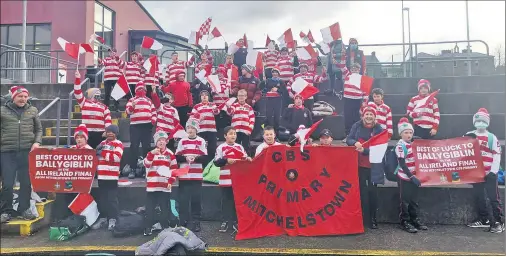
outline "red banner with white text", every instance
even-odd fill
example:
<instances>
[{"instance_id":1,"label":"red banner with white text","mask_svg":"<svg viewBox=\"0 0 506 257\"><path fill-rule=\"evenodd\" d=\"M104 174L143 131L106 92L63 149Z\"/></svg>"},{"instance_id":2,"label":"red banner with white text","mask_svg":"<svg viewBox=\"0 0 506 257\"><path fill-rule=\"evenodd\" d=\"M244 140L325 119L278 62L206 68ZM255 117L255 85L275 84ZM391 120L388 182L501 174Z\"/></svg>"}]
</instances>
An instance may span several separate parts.
<instances>
[{"instance_id":1,"label":"red banner with white text","mask_svg":"<svg viewBox=\"0 0 506 257\"><path fill-rule=\"evenodd\" d=\"M77 193L89 193L93 182L98 163L95 150L91 149L75 149L59 148L55 149L37 148L29 153L29 173L32 186L35 192Z\"/></svg>"},{"instance_id":2,"label":"red banner with white text","mask_svg":"<svg viewBox=\"0 0 506 257\"><path fill-rule=\"evenodd\" d=\"M302 153L299 147L288 147L283 145L269 147L251 162L241 161L229 166L231 172L239 229L236 239L239 240L286 234L293 236L310 236L355 234L364 232L361 209L358 179L358 155L353 147L306 147Z\"/></svg>"},{"instance_id":3,"label":"red banner with white text","mask_svg":"<svg viewBox=\"0 0 506 257\"><path fill-rule=\"evenodd\" d=\"M439 185L475 183L484 181L485 172L479 143L477 139L466 137L457 138L442 140L415 140L412 146L416 167L416 175L423 185Z\"/></svg>"}]
</instances>

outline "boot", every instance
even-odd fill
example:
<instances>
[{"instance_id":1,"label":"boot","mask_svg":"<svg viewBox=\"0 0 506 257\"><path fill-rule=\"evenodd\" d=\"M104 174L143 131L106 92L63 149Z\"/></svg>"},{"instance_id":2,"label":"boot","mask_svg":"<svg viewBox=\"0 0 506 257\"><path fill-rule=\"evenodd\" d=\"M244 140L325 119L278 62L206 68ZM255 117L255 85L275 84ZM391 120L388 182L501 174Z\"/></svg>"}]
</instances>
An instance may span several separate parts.
<instances>
[{"instance_id":1,"label":"boot","mask_svg":"<svg viewBox=\"0 0 506 257\"><path fill-rule=\"evenodd\" d=\"M410 233L416 233L417 231L417 229L410 223L406 221L402 221L401 224L401 228L406 231Z\"/></svg>"},{"instance_id":2,"label":"boot","mask_svg":"<svg viewBox=\"0 0 506 257\"><path fill-rule=\"evenodd\" d=\"M376 218L376 214L374 214L371 220L371 229L378 229L377 219Z\"/></svg>"},{"instance_id":3,"label":"boot","mask_svg":"<svg viewBox=\"0 0 506 257\"><path fill-rule=\"evenodd\" d=\"M420 222L419 219L416 219L412 221L412 225L418 230L428 230L428 227Z\"/></svg>"}]
</instances>

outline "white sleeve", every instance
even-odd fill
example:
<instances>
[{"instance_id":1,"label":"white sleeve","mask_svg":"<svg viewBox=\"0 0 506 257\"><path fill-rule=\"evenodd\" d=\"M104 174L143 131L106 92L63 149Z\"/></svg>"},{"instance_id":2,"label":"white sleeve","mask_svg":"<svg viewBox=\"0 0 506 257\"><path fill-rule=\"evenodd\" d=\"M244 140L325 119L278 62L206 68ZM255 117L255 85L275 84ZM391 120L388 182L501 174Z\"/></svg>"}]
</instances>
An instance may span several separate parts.
<instances>
[{"instance_id":1,"label":"white sleeve","mask_svg":"<svg viewBox=\"0 0 506 257\"><path fill-rule=\"evenodd\" d=\"M184 140L183 139L179 140L175 153L175 155L179 155L180 152L183 151L183 146L182 141Z\"/></svg>"},{"instance_id":2,"label":"white sleeve","mask_svg":"<svg viewBox=\"0 0 506 257\"><path fill-rule=\"evenodd\" d=\"M223 149L222 145L221 145L217 147L215 157L214 159L217 160L223 158Z\"/></svg>"},{"instance_id":3,"label":"white sleeve","mask_svg":"<svg viewBox=\"0 0 506 257\"><path fill-rule=\"evenodd\" d=\"M493 143L493 160L491 168L491 172L492 172L495 174L497 174L499 170L500 166L501 154L501 149L499 141L495 135L494 134Z\"/></svg>"},{"instance_id":4,"label":"white sleeve","mask_svg":"<svg viewBox=\"0 0 506 257\"><path fill-rule=\"evenodd\" d=\"M202 145L201 143L200 148L200 150L205 153L203 154L206 155L208 154L207 149L207 145L205 140L201 138Z\"/></svg>"},{"instance_id":5,"label":"white sleeve","mask_svg":"<svg viewBox=\"0 0 506 257\"><path fill-rule=\"evenodd\" d=\"M259 155L260 155L260 154L264 148L264 144L262 143L263 144L258 145L257 149L256 147L255 157Z\"/></svg>"}]
</instances>

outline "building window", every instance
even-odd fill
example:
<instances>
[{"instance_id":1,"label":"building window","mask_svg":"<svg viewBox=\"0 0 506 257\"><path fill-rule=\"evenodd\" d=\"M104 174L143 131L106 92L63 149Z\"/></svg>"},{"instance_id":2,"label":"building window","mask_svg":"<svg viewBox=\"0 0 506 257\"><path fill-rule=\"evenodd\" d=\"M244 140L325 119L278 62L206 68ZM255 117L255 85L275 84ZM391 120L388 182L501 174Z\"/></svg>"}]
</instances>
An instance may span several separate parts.
<instances>
[{"instance_id":1,"label":"building window","mask_svg":"<svg viewBox=\"0 0 506 257\"><path fill-rule=\"evenodd\" d=\"M25 45L27 50L49 50L51 45L51 24L27 24L26 33L26 40ZM5 44L14 47L18 48L22 48L22 24L16 24L14 25L1 25L1 44Z\"/></svg>"},{"instance_id":2,"label":"building window","mask_svg":"<svg viewBox=\"0 0 506 257\"><path fill-rule=\"evenodd\" d=\"M95 7L94 14L94 31L97 35L102 37L105 41L105 45L113 47L114 45L114 38L115 16L115 12L105 6L96 0L94 6ZM104 53L106 49L97 45L95 45L95 51L98 55L95 55L95 63L97 63L97 58L104 58L105 54Z\"/></svg>"}]
</instances>

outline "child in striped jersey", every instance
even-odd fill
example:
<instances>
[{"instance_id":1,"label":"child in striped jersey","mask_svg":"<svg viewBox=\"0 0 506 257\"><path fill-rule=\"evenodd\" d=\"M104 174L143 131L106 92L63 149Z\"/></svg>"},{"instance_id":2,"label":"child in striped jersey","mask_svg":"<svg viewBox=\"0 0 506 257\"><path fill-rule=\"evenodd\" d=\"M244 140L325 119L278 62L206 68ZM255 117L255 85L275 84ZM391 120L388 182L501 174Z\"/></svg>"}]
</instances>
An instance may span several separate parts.
<instances>
[{"instance_id":1,"label":"child in striped jersey","mask_svg":"<svg viewBox=\"0 0 506 257\"><path fill-rule=\"evenodd\" d=\"M244 149L249 149L250 143L250 136L253 130L255 121L255 115L253 109L250 105L246 103L247 96L248 92L244 89L240 89L237 94L237 98L238 102L231 105L227 107L227 112L231 117L231 126L235 128L237 132L238 143L242 145Z\"/></svg>"},{"instance_id":2,"label":"child in striped jersey","mask_svg":"<svg viewBox=\"0 0 506 257\"><path fill-rule=\"evenodd\" d=\"M216 150L217 144L215 115L219 115L219 111L216 105L210 102L209 101L209 92L205 90L200 92L200 96L201 102L195 105L192 110L190 116L198 120L199 122L199 130L198 135L206 141L208 157L207 163L212 160Z\"/></svg>"},{"instance_id":3,"label":"child in striped jersey","mask_svg":"<svg viewBox=\"0 0 506 257\"><path fill-rule=\"evenodd\" d=\"M472 184L478 211L478 219L467 225L470 227L488 227L488 231L494 233L500 233L504 231L504 214L502 210L501 202L497 180L497 175L500 166L501 152L501 148L498 140L496 136L487 130L490 123L490 116L488 112L485 108L480 108L477 113L473 116L473 124L477 130L469 132L465 135L478 139L481 149L481 153L484 165L485 173L486 173L484 182ZM489 219L489 211L487 207L487 197L492 208L492 213L490 221Z\"/></svg>"},{"instance_id":4,"label":"child in striped jersey","mask_svg":"<svg viewBox=\"0 0 506 257\"><path fill-rule=\"evenodd\" d=\"M373 98L373 102L369 102L368 105L373 107L376 109L377 113L376 117L376 121L384 130L388 130L389 137L391 138L393 134L392 114L391 109L388 105L385 104L383 100L384 98L384 93L382 89L380 88L374 88L371 93Z\"/></svg>"},{"instance_id":5,"label":"child in striped jersey","mask_svg":"<svg viewBox=\"0 0 506 257\"><path fill-rule=\"evenodd\" d=\"M207 152L205 140L197 135L199 128L199 121L192 118L186 122L186 131L188 135L179 141L176 151L176 159L180 166L180 168L189 167L190 169L188 174L179 177L179 200L180 212L179 212L182 225L195 232L201 231L200 223L201 215L201 197L203 173L203 165L207 159ZM191 217L190 214L190 204L191 206Z\"/></svg>"},{"instance_id":6,"label":"child in striped jersey","mask_svg":"<svg viewBox=\"0 0 506 257\"><path fill-rule=\"evenodd\" d=\"M168 177L163 176L156 171L164 168L177 169L177 163L174 154L166 147L168 137L167 133L158 130L153 137L156 145L156 148L149 152L144 160L144 165L147 169L146 176L146 189L147 193L146 198L146 213L144 235L151 235L152 231L151 229L155 218L155 210L157 206L160 206L161 212L160 222L163 228L169 228L169 219L171 211L170 204L170 198L171 188L176 179L174 176Z\"/></svg>"},{"instance_id":7,"label":"child in striped jersey","mask_svg":"<svg viewBox=\"0 0 506 257\"><path fill-rule=\"evenodd\" d=\"M431 90L431 85L429 81L422 78L418 83L418 90L419 94L411 98L411 99L407 107L407 115L413 119L415 135L424 139L429 139L433 138L436 134L439 126L440 118L440 113L438 105L438 100L435 98L431 100L425 105L417 107L417 103L422 100L426 98L429 94Z\"/></svg>"},{"instance_id":8,"label":"child in striped jersey","mask_svg":"<svg viewBox=\"0 0 506 257\"><path fill-rule=\"evenodd\" d=\"M159 97L155 94L153 94L153 103L157 109L156 116L156 127L155 132L162 131L169 134L169 133L173 132L174 128L178 126L180 123L179 115L176 108L172 106L174 99L173 95L167 92L160 101ZM167 144L167 145L171 150L175 150L174 139L170 139Z\"/></svg>"},{"instance_id":9,"label":"child in striped jersey","mask_svg":"<svg viewBox=\"0 0 506 257\"><path fill-rule=\"evenodd\" d=\"M397 175L399 178L400 202L400 224L402 229L410 233L415 233L419 230L427 230L426 226L420 223L418 216L418 189L421 185L421 183L415 175L415 161L412 149L412 142L414 130L412 126L405 117L399 121L398 130L401 137L396 146L395 151L398 159L399 167L397 171Z\"/></svg>"},{"instance_id":10,"label":"child in striped jersey","mask_svg":"<svg viewBox=\"0 0 506 257\"><path fill-rule=\"evenodd\" d=\"M216 150L216 155L214 159L214 163L217 167L221 167L220 171L219 184L222 194L222 205L221 209L222 215L222 222L219 232L227 232L229 227L229 223L232 223L233 230L237 231L237 219L232 188L232 183L230 170L225 167L226 165L234 163L239 160L246 160L251 161L251 159L246 153L243 147L235 142L237 136L236 131L233 127L229 126L224 129L225 143L222 143Z\"/></svg>"}]
</instances>

